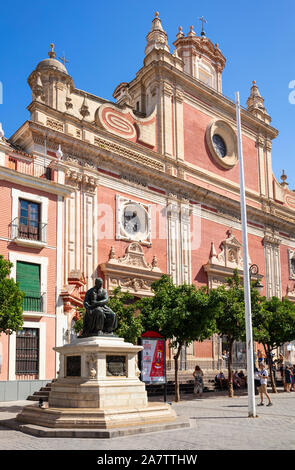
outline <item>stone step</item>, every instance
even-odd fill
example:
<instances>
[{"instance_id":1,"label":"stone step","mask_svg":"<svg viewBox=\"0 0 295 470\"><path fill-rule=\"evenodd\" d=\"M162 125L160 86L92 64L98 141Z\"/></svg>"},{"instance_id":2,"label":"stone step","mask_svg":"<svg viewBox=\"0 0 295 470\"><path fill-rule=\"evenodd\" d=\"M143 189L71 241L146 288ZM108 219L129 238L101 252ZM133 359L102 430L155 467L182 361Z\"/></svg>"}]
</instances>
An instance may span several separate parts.
<instances>
[{"instance_id":1,"label":"stone step","mask_svg":"<svg viewBox=\"0 0 295 470\"><path fill-rule=\"evenodd\" d=\"M43 401L44 402L48 402L48 396L40 395L36 392L34 393L36 394L28 396L27 399L27 400L34 401L39 401L40 397Z\"/></svg>"}]
</instances>

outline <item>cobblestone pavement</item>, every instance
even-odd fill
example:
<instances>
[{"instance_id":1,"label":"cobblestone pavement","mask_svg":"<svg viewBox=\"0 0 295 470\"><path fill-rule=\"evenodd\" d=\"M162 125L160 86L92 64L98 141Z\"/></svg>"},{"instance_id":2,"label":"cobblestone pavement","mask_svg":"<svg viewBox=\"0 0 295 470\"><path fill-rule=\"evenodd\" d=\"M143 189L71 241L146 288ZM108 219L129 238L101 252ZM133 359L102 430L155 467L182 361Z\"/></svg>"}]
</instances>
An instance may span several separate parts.
<instances>
[{"instance_id":1,"label":"cobblestone pavement","mask_svg":"<svg viewBox=\"0 0 295 470\"><path fill-rule=\"evenodd\" d=\"M285 393L271 394L274 405L273 407L257 407L258 418L248 418L248 401L247 396L238 396L231 399L225 396L219 395L210 396L206 395L201 399L194 400L191 396L184 397L181 402L172 404L178 415L189 418L191 423L191 428L182 429L109 439L91 439L45 438L35 437L1 426L1 420L16 416L23 406L32 402L12 402L0 403L0 450L127 450L224 450L295 450L295 393Z\"/></svg>"}]
</instances>

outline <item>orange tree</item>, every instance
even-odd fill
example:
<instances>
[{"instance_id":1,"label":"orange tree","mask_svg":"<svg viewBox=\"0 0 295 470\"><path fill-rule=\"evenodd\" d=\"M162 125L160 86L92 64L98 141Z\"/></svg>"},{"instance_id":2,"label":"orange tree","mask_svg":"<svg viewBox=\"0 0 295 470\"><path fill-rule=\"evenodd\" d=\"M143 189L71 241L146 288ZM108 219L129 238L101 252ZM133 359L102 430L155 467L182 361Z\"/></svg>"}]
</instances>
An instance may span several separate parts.
<instances>
[{"instance_id":1,"label":"orange tree","mask_svg":"<svg viewBox=\"0 0 295 470\"><path fill-rule=\"evenodd\" d=\"M20 290L17 283L12 279L8 277L13 265L9 261L4 259L3 255L0 255L0 333L5 332L3 333L9 334L22 328L23 323L22 306L23 299L25 294Z\"/></svg>"},{"instance_id":2,"label":"orange tree","mask_svg":"<svg viewBox=\"0 0 295 470\"><path fill-rule=\"evenodd\" d=\"M272 389L275 394L277 392L272 369L272 351L287 342L295 340L295 306L287 297L282 300L276 297L273 297L269 299L263 298L261 305L261 309L257 310L253 316L254 339L263 345L268 360Z\"/></svg>"},{"instance_id":3,"label":"orange tree","mask_svg":"<svg viewBox=\"0 0 295 470\"><path fill-rule=\"evenodd\" d=\"M240 276L235 269L233 277L227 279L227 285L222 285L217 288L210 291L209 296L213 299L216 306L216 331L219 335L227 337L229 355L228 362L228 391L229 397L234 396L232 375L233 353L233 345L235 341L244 341L246 333L245 330L245 313L244 290ZM261 310L261 298L256 288L254 282L251 287L251 304L252 314Z\"/></svg>"},{"instance_id":4,"label":"orange tree","mask_svg":"<svg viewBox=\"0 0 295 470\"><path fill-rule=\"evenodd\" d=\"M194 341L202 341L210 337L213 333L215 329L215 300L209 297L207 289L203 288L198 289L193 285L186 284L175 286L171 278L164 274L161 279L152 283L152 289L154 293L153 297L142 299L138 305L142 315L142 321L146 331L151 330L156 331L169 340L169 346L175 350L174 358L175 378L175 401L179 401L180 397L179 387L178 372L179 357L182 347L189 344Z\"/></svg>"}]
</instances>

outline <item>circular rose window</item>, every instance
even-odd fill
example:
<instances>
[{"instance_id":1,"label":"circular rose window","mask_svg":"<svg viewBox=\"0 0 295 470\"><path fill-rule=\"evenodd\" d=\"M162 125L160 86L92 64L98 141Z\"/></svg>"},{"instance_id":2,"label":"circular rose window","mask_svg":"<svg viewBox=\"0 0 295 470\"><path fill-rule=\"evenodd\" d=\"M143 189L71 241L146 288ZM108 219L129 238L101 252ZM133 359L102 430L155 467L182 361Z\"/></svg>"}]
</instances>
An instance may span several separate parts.
<instances>
[{"instance_id":1,"label":"circular rose window","mask_svg":"<svg viewBox=\"0 0 295 470\"><path fill-rule=\"evenodd\" d=\"M225 121L217 119L211 122L207 128L206 133L206 139L211 155L215 161L217 163L225 169L229 169L235 166L238 160L237 151L237 141L235 132L231 125Z\"/></svg>"}]
</instances>

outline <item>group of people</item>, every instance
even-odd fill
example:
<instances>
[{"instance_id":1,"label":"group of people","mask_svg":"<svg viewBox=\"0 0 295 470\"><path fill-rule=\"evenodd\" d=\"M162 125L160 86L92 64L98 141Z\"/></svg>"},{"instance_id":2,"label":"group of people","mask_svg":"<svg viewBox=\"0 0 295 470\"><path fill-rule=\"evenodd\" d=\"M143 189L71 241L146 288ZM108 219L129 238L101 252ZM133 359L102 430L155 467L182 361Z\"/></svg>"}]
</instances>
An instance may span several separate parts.
<instances>
[{"instance_id":1,"label":"group of people","mask_svg":"<svg viewBox=\"0 0 295 470\"><path fill-rule=\"evenodd\" d=\"M201 397L203 393L204 389L204 374L200 367L197 364L193 373L194 381L194 395L197 397ZM233 374L233 383L236 388L246 387L247 379L242 370L239 372L235 371ZM215 376L215 382L216 386L222 390L226 390L228 387L228 381L225 376L222 370Z\"/></svg>"},{"instance_id":2,"label":"group of people","mask_svg":"<svg viewBox=\"0 0 295 470\"><path fill-rule=\"evenodd\" d=\"M283 384L285 392L290 393L291 391L295 391L295 365L291 366L281 364L280 369L281 377Z\"/></svg>"},{"instance_id":3,"label":"group of people","mask_svg":"<svg viewBox=\"0 0 295 470\"><path fill-rule=\"evenodd\" d=\"M255 393L260 395L260 402L257 406L263 406L265 397L267 398L268 402L267 406L272 406L273 404L270 396L267 391L267 385L269 374L268 370L266 367L264 358L260 351L257 352L258 368L255 361L254 371ZM291 366L286 364L284 358L280 358L272 363L273 372L280 372L285 392L295 391L295 365ZM201 397L204 389L204 374L199 365L197 365L193 373L194 379L194 395L197 397ZM247 378L242 371L234 371L232 377L234 387L239 389L247 386ZM215 385L221 390L226 390L228 387L228 381L225 377L223 371L220 371L215 377Z\"/></svg>"}]
</instances>

